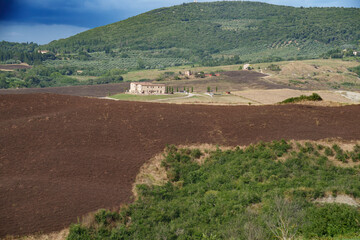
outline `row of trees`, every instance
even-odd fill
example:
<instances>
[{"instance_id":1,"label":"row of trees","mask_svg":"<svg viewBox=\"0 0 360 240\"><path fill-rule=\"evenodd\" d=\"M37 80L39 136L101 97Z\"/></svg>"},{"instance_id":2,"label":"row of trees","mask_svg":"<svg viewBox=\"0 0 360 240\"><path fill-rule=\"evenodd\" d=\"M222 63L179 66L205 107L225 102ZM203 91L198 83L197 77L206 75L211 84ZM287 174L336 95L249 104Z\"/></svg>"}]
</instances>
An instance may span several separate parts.
<instances>
[{"instance_id":1,"label":"row of trees","mask_svg":"<svg viewBox=\"0 0 360 240\"><path fill-rule=\"evenodd\" d=\"M174 87L170 86L166 86L166 88L165 93L168 94L174 94L175 90L174 92ZM192 93L194 91L194 87L183 87L183 92ZM178 90L182 88L176 87L176 92L180 92L182 90Z\"/></svg>"}]
</instances>

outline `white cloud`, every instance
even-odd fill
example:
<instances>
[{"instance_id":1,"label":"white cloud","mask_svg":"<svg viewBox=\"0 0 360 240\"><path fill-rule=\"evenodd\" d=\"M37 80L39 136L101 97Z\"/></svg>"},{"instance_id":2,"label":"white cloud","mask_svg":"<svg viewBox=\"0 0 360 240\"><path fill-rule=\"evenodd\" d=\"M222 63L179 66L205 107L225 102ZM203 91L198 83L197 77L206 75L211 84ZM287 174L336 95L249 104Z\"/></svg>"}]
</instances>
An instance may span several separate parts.
<instances>
[{"instance_id":1,"label":"white cloud","mask_svg":"<svg viewBox=\"0 0 360 240\"><path fill-rule=\"evenodd\" d=\"M0 40L3 40L13 42L34 42L40 44L45 44L57 39L66 38L81 32L88 30L88 28L81 27L69 25L60 25L56 24L52 25L40 24L31 24L33 25L26 24L22 24L10 22L0 22Z\"/></svg>"}]
</instances>

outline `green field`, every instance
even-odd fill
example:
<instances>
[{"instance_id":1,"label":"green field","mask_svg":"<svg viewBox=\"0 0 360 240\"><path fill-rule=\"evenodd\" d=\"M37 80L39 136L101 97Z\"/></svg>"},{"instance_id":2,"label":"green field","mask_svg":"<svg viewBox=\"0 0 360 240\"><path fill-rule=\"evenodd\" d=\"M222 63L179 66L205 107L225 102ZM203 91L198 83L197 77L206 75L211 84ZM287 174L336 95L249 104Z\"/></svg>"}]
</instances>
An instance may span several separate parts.
<instances>
[{"instance_id":1,"label":"green field","mask_svg":"<svg viewBox=\"0 0 360 240\"><path fill-rule=\"evenodd\" d=\"M115 99L127 101L152 101L171 98L176 98L185 96L185 94L175 93L176 94L160 95L142 95L124 94L119 94L111 96L109 97Z\"/></svg>"}]
</instances>

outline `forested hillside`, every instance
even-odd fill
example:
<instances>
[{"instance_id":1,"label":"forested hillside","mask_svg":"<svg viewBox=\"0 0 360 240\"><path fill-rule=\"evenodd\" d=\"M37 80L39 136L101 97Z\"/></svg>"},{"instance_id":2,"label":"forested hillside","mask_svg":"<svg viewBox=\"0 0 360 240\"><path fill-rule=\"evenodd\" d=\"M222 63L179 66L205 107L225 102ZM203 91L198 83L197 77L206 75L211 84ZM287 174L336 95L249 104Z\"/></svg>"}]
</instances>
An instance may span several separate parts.
<instances>
[{"instance_id":1,"label":"forested hillside","mask_svg":"<svg viewBox=\"0 0 360 240\"><path fill-rule=\"evenodd\" d=\"M0 88L61 86L78 84L118 82L123 78L117 73L146 69L161 69L184 65L217 66L250 63L272 62L286 60L297 60L317 58L346 58L350 60L360 59L353 54L360 51L360 8L298 8L274 5L257 2L223 1L207 3L187 3L171 7L156 9L122 21L87 31L66 39L57 40L45 45L0 42L0 63L4 64L25 62L31 65L41 65L48 69L42 75L34 74L37 70L0 74ZM78 79L68 79L75 74ZM53 75L49 73L57 72L61 74ZM94 80L94 76L103 78ZM45 71L39 68L41 73Z\"/></svg>"},{"instance_id":2,"label":"forested hillside","mask_svg":"<svg viewBox=\"0 0 360 240\"><path fill-rule=\"evenodd\" d=\"M112 24L90 30L64 40L55 41L44 47L55 52L69 53L82 51L93 52L101 51L117 53L136 50L147 51L147 55L151 57L176 57L186 59L192 62L206 58L221 58L221 55L230 56L239 55L241 60L263 60L268 57L274 58L279 57L286 59L292 58L317 57L332 48L350 48L356 46L356 41L360 39L360 8L298 8L283 6L279 6L256 2L213 2L211 3L189 3L167 8L161 8Z\"/></svg>"},{"instance_id":3,"label":"forested hillside","mask_svg":"<svg viewBox=\"0 0 360 240\"><path fill-rule=\"evenodd\" d=\"M42 54L37 51L38 47L40 46L34 43L16 43L4 41L0 41L0 62L12 64L15 63L25 62L29 64L40 63L43 61L50 59L55 59L55 58L54 54L50 53Z\"/></svg>"}]
</instances>

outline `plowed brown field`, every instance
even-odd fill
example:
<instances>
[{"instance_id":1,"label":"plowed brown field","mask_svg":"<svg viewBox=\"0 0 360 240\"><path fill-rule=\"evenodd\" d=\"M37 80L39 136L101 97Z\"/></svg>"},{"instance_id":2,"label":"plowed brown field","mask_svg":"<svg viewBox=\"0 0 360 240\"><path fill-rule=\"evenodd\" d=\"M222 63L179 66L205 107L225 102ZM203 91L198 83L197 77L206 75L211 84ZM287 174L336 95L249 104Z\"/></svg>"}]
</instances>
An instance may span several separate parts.
<instances>
[{"instance_id":1,"label":"plowed brown field","mask_svg":"<svg viewBox=\"0 0 360 240\"><path fill-rule=\"evenodd\" d=\"M346 139L360 139L360 106L322 107L298 105L258 106L222 106L178 105L104 100L69 96L46 94L0 95L0 237L10 234L26 234L41 231L46 232L60 229L77 221L77 217L100 208L112 207L131 201L131 186L141 165L169 144L211 143L225 145L243 145L262 140L267 141L277 139L317 139L339 137Z\"/></svg>"}]
</instances>

